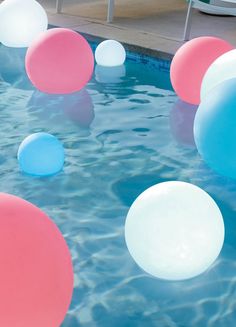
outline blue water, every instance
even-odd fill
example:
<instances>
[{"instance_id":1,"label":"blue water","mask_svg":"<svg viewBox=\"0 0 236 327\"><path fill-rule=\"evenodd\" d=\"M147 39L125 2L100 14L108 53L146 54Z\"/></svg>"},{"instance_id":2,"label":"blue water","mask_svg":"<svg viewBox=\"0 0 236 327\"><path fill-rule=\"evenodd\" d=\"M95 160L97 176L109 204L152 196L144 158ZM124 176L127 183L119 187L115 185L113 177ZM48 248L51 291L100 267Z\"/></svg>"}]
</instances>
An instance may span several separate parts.
<instances>
[{"instance_id":1,"label":"blue water","mask_svg":"<svg viewBox=\"0 0 236 327\"><path fill-rule=\"evenodd\" d=\"M69 96L50 96L36 91L29 82L24 71L24 49L8 49L0 45L0 191L11 193L27 199L41 208L57 223L69 245L73 259L75 275L74 295L69 312L62 326L69 327L234 327L236 318L236 182L220 177L204 165L195 148L192 132L192 126L196 108L180 102L172 91L169 79L169 63L164 61L136 60L134 55L123 67L112 71L97 68L92 80L84 91ZM130 256L124 243L124 222L129 207L135 198L149 186L167 180L181 180L196 184L211 194L220 207L224 216L226 231L225 245L219 259L209 271L194 279L182 282L168 282L152 278L139 269ZM64 144L66 155L65 170L56 176L48 178L35 178L24 175L19 170L16 158L18 146L28 134L41 131L51 133L58 137Z\"/></svg>"}]
</instances>

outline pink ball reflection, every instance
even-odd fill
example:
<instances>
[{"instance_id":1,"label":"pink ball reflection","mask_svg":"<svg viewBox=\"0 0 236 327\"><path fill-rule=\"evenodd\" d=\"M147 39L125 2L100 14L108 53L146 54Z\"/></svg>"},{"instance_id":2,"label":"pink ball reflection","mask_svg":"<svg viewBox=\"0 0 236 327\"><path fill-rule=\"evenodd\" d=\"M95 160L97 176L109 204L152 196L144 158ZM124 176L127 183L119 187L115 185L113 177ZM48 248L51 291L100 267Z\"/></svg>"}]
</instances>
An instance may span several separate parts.
<instances>
[{"instance_id":1,"label":"pink ball reflection","mask_svg":"<svg viewBox=\"0 0 236 327\"><path fill-rule=\"evenodd\" d=\"M174 137L178 143L188 146L193 147L195 147L195 143L193 133L193 125L195 116L198 106L196 105L189 104L179 99L178 99L176 103L174 105L170 113L170 126L171 132Z\"/></svg>"},{"instance_id":2,"label":"pink ball reflection","mask_svg":"<svg viewBox=\"0 0 236 327\"><path fill-rule=\"evenodd\" d=\"M56 121L63 122L65 117L71 120L82 127L89 127L93 120L95 116L93 103L91 97L86 89L82 89L81 91L72 94L64 95L55 95L43 93L37 90L33 94L31 98L28 103L29 110L36 112L40 119L49 119L57 117Z\"/></svg>"},{"instance_id":3,"label":"pink ball reflection","mask_svg":"<svg viewBox=\"0 0 236 327\"><path fill-rule=\"evenodd\" d=\"M89 127L93 120L95 116L94 111L94 106L91 97L86 89L82 89L75 97L74 101L71 101L70 105L64 105L63 108L65 114L68 118L81 126L85 127Z\"/></svg>"}]
</instances>

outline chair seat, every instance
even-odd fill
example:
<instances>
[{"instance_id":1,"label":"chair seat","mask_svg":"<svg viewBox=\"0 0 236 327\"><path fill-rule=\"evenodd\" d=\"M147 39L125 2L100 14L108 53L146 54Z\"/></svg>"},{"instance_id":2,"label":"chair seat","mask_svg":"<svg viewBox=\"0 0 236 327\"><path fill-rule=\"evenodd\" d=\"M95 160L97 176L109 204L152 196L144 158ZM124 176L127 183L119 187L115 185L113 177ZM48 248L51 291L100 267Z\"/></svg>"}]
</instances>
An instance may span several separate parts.
<instances>
[{"instance_id":1,"label":"chair seat","mask_svg":"<svg viewBox=\"0 0 236 327\"><path fill-rule=\"evenodd\" d=\"M219 1L222 2L222 6L217 5L213 4L204 3L204 2L198 0L194 0L193 3L193 8L199 9L200 11L211 14L216 15L225 15L236 16L236 0L235 2L235 6L223 6L224 2L226 3L228 1Z\"/></svg>"}]
</instances>

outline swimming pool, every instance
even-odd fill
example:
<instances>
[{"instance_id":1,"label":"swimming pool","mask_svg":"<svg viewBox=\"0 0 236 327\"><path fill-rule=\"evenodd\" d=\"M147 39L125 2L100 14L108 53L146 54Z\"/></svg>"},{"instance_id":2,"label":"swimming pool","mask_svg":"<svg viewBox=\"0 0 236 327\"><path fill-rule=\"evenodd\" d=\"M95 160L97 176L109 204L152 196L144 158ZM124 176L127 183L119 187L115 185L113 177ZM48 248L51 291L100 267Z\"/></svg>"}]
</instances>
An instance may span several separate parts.
<instances>
[{"instance_id":1,"label":"swimming pool","mask_svg":"<svg viewBox=\"0 0 236 327\"><path fill-rule=\"evenodd\" d=\"M192 132L192 126L196 108L180 102L172 90L169 79L169 62L130 54L125 66L112 70L96 68L93 78L84 91L72 95L62 96L47 95L35 90L31 85L24 72L24 58L25 50L0 47L0 108L1 112L0 129L0 165L1 191L17 195L39 206L55 221L63 233L72 253L75 275L75 285L73 298L69 312L62 326L67 327L81 326L86 327L174 327L234 326L236 316L236 280L235 273L236 223L235 214L236 182L219 176L205 166L195 148ZM181 282L168 282L152 278L139 269L132 259L127 250L124 239L124 223L129 206L140 193L153 184L169 180L180 180L193 183L203 188L214 198L220 207L224 216L226 231L226 237L223 251L212 269L194 279ZM63 172L53 177L43 178L30 177L19 172L16 157L18 146L27 135L41 131L47 132L56 136L63 142L66 153L66 164Z\"/></svg>"}]
</instances>

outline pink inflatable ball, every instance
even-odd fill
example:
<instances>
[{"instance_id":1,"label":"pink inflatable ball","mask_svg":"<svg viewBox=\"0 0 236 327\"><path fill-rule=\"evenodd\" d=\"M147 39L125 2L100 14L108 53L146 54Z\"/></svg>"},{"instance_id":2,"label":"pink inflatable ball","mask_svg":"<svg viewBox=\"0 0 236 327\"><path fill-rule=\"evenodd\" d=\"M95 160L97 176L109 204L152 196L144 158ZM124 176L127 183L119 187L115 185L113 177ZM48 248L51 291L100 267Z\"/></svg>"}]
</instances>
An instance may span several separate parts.
<instances>
[{"instance_id":1,"label":"pink inflatable ball","mask_svg":"<svg viewBox=\"0 0 236 327\"><path fill-rule=\"evenodd\" d=\"M176 141L180 144L190 147L195 147L195 144L193 132L193 128L194 120L198 106L187 103L182 101L183 100L178 99L176 103L174 105L170 113L170 126L171 132Z\"/></svg>"},{"instance_id":2,"label":"pink inflatable ball","mask_svg":"<svg viewBox=\"0 0 236 327\"><path fill-rule=\"evenodd\" d=\"M201 85L204 75L211 64L220 56L226 52L232 50L233 46L224 40L214 37L198 37L186 43L178 49L172 61L170 71L172 86L179 97L186 102L197 105L200 103L200 93Z\"/></svg>"},{"instance_id":3,"label":"pink inflatable ball","mask_svg":"<svg viewBox=\"0 0 236 327\"><path fill-rule=\"evenodd\" d=\"M51 94L66 94L75 92L81 90L88 82L92 76L94 65L94 57L91 49L85 38L78 33L72 30L63 28L54 28L42 33L31 45L28 49L25 60L26 70L30 80L36 88L43 92Z\"/></svg>"},{"instance_id":4,"label":"pink inflatable ball","mask_svg":"<svg viewBox=\"0 0 236 327\"><path fill-rule=\"evenodd\" d=\"M73 290L73 270L70 252L64 239L61 233L55 224L51 221L47 215L34 205L22 199L12 195L0 193L0 256L1 260L0 281L0 326L11 327L59 327L64 319L70 304Z\"/></svg>"}]
</instances>

